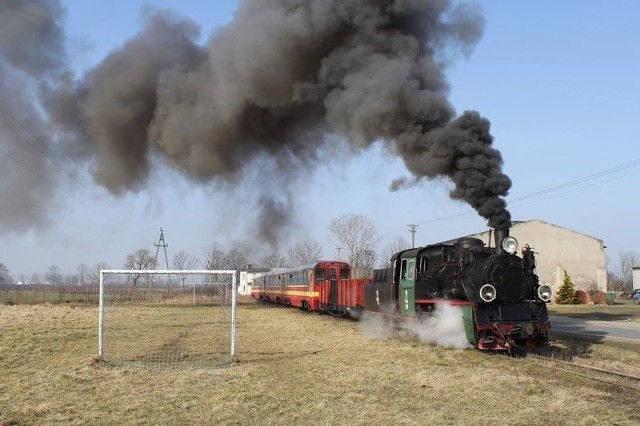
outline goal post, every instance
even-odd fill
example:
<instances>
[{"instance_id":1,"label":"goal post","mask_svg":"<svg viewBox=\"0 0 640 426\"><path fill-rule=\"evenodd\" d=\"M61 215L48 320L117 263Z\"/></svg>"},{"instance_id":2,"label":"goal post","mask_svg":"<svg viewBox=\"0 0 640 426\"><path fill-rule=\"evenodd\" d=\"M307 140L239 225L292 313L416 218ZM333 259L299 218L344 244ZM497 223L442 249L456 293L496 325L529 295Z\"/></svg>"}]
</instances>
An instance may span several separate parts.
<instances>
[{"instance_id":1,"label":"goal post","mask_svg":"<svg viewBox=\"0 0 640 426\"><path fill-rule=\"evenodd\" d=\"M194 366L216 365L236 361L237 282L235 270L100 270L99 284L98 341L98 356L101 361L175 366L179 365Z\"/></svg>"}]
</instances>

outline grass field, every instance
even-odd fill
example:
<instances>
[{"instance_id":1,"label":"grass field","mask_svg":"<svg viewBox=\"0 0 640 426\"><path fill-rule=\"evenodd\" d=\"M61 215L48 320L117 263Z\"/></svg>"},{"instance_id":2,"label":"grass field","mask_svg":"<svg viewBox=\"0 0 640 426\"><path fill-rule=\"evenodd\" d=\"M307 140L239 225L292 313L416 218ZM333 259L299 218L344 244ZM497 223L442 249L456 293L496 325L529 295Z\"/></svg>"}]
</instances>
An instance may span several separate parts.
<instances>
[{"instance_id":1,"label":"grass field","mask_svg":"<svg viewBox=\"0 0 640 426\"><path fill-rule=\"evenodd\" d=\"M640 423L640 413L637 408L640 391L622 391L558 370L545 369L528 360L484 354L474 350L456 350L427 345L410 338L373 339L364 336L358 323L289 309L258 304L242 304L238 310L238 363L223 369L163 369L107 367L93 361L97 351L97 308L65 305L0 306L0 425L61 424L69 425L104 424L334 424L431 425L446 424L599 425L603 424L632 425ZM557 340L554 344L569 358L594 365L619 365L640 376L639 348Z\"/></svg>"},{"instance_id":2,"label":"grass field","mask_svg":"<svg viewBox=\"0 0 640 426\"><path fill-rule=\"evenodd\" d=\"M621 321L640 322L640 305L635 305L631 300L616 300L615 305L589 305L585 304L581 305L561 305L553 304L549 305L549 313L556 314L571 317L591 320L612 321Z\"/></svg>"}]
</instances>

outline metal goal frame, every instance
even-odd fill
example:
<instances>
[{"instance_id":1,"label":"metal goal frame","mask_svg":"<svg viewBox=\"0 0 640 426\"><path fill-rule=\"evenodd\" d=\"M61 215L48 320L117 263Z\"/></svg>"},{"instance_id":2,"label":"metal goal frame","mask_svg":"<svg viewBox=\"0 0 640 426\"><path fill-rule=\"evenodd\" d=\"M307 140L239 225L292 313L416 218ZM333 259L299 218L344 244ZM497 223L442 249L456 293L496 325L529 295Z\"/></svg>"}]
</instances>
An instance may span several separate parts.
<instances>
[{"instance_id":1,"label":"metal goal frame","mask_svg":"<svg viewBox=\"0 0 640 426\"><path fill-rule=\"evenodd\" d=\"M161 274L165 275L196 274L214 275L215 274L231 274L232 278L231 317L231 342L230 346L232 363L236 361L236 317L237 293L236 270L114 270L109 269L105 270L100 270L99 283L99 298L98 329L98 355L99 359L103 359L104 355L104 339L105 329L104 325L105 295L104 274L117 275L126 275L130 274L147 275L157 275Z\"/></svg>"}]
</instances>

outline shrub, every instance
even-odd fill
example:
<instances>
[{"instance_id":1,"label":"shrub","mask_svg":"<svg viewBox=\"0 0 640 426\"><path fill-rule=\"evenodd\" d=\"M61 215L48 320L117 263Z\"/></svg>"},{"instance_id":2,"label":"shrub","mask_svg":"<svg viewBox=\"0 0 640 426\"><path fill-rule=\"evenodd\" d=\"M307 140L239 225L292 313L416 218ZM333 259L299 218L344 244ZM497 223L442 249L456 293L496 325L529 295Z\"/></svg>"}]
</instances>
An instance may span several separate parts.
<instances>
[{"instance_id":1,"label":"shrub","mask_svg":"<svg viewBox=\"0 0 640 426\"><path fill-rule=\"evenodd\" d=\"M555 302L559 304L580 304L580 300L576 293L573 283L570 277L566 271L564 273L564 278L563 282L558 291L555 298Z\"/></svg>"}]
</instances>

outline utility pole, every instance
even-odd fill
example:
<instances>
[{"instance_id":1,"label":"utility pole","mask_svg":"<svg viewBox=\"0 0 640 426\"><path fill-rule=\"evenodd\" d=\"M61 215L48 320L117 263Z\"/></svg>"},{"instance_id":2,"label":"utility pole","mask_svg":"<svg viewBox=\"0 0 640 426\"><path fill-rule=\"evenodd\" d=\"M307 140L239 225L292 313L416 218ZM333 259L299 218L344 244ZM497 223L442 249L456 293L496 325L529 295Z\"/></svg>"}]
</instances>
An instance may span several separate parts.
<instances>
[{"instance_id":1,"label":"utility pole","mask_svg":"<svg viewBox=\"0 0 640 426\"><path fill-rule=\"evenodd\" d=\"M166 264L166 269L169 270L167 252L166 248L169 246L165 242L162 228L160 228L160 234L159 241L157 244L153 244L156 246L155 262L156 266L157 269L157 259L160 247L162 247L164 251L164 255Z\"/></svg>"},{"instance_id":2,"label":"utility pole","mask_svg":"<svg viewBox=\"0 0 640 426\"><path fill-rule=\"evenodd\" d=\"M160 227L160 239L158 240L158 244L155 244L156 248L156 257L155 264L157 270L158 268L158 253L161 246L164 251L164 260L167 270L169 269L169 259L167 256L167 248L170 245L164 242L164 232ZM169 281L166 286L169 288L169 293L173 293L173 289L171 287L171 273L167 277Z\"/></svg>"},{"instance_id":3,"label":"utility pole","mask_svg":"<svg viewBox=\"0 0 640 426\"><path fill-rule=\"evenodd\" d=\"M161 246L164 251L164 263L168 271L169 267L169 259L167 256L167 248L170 245L164 242L164 232L160 227L160 238L155 246L156 246L156 269L158 269L158 254ZM167 286L170 294L173 294L173 290L171 287L171 274L168 274L167 277L168 281Z\"/></svg>"},{"instance_id":4,"label":"utility pole","mask_svg":"<svg viewBox=\"0 0 640 426\"><path fill-rule=\"evenodd\" d=\"M340 253L340 252L342 248L343 247L337 247L338 259L339 260L341 260Z\"/></svg>"},{"instance_id":5,"label":"utility pole","mask_svg":"<svg viewBox=\"0 0 640 426\"><path fill-rule=\"evenodd\" d=\"M412 234L412 248L415 248L415 237L416 229L418 225L416 224L409 224L408 227L409 232Z\"/></svg>"}]
</instances>

